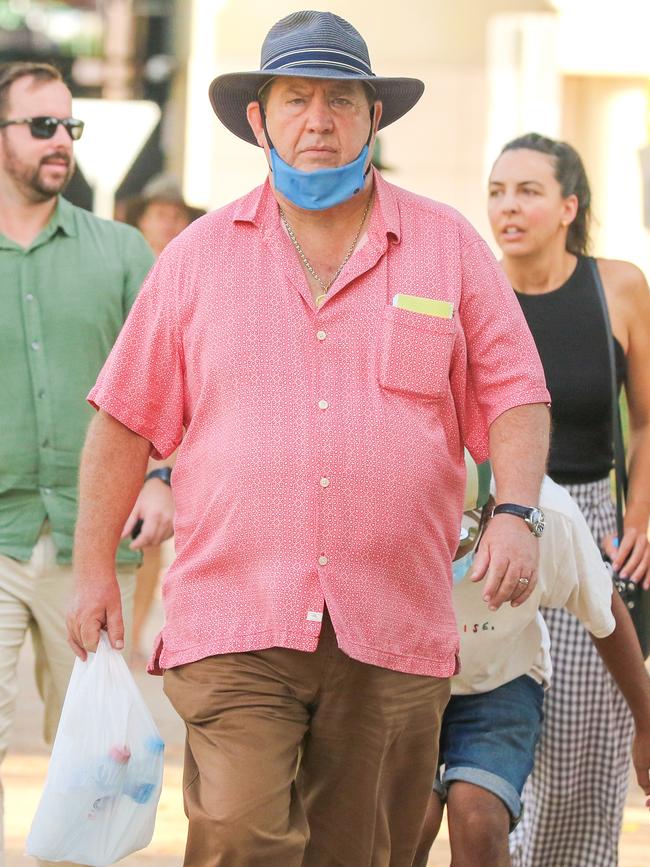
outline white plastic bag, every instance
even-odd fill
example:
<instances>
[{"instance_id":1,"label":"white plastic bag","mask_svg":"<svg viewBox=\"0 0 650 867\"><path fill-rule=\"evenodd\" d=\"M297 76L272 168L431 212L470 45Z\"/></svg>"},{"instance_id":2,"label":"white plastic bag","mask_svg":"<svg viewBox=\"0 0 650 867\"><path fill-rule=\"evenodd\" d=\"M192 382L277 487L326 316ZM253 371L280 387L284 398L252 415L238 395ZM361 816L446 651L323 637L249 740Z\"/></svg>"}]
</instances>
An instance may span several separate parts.
<instances>
[{"instance_id":1,"label":"white plastic bag","mask_svg":"<svg viewBox=\"0 0 650 867\"><path fill-rule=\"evenodd\" d=\"M26 850L29 855L49 861L65 860L95 867L104 867L148 845L153 834L157 806L162 784L164 745L148 709L121 655L111 648L106 632L102 631L97 651L84 662L76 659L66 696L49 766L45 787L27 840Z\"/></svg>"}]
</instances>

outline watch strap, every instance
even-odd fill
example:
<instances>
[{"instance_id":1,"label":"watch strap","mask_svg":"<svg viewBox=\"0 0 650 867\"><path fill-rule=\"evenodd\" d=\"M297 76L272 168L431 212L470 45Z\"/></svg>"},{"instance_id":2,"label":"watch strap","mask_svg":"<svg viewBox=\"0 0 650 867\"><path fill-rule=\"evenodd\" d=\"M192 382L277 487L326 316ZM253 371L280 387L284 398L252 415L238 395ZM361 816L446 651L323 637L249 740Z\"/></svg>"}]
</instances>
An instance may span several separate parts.
<instances>
[{"instance_id":1,"label":"watch strap","mask_svg":"<svg viewBox=\"0 0 650 867\"><path fill-rule=\"evenodd\" d=\"M152 470L147 474L145 478L145 482L153 478L157 478L159 479L169 486L171 486L171 468L167 467L161 467Z\"/></svg>"},{"instance_id":2,"label":"watch strap","mask_svg":"<svg viewBox=\"0 0 650 867\"><path fill-rule=\"evenodd\" d=\"M494 515L503 514L510 514L525 520L530 518L530 513L534 507L526 507L521 505L510 503L502 503L494 507L492 514Z\"/></svg>"}]
</instances>

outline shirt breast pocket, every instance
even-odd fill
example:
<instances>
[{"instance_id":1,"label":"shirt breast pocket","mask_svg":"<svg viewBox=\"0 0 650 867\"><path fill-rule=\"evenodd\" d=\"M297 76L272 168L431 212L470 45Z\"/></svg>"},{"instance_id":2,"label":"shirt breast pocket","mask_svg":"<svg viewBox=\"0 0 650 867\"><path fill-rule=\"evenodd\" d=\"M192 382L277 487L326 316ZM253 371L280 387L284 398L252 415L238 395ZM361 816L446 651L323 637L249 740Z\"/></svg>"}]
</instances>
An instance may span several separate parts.
<instances>
[{"instance_id":1,"label":"shirt breast pocket","mask_svg":"<svg viewBox=\"0 0 650 867\"><path fill-rule=\"evenodd\" d=\"M451 361L456 329L454 320L421 314L388 306L384 312L379 342L378 363L378 379L381 386L386 389L436 400L445 395L448 387Z\"/></svg>"}]
</instances>

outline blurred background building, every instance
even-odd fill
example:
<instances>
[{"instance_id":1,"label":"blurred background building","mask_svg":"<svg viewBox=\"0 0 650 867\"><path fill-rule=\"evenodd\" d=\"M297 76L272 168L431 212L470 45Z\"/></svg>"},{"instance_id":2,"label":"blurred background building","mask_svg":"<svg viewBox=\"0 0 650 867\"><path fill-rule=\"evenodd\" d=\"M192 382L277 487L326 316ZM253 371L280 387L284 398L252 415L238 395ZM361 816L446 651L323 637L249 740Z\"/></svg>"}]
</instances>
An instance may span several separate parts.
<instances>
[{"instance_id":1,"label":"blurred background building","mask_svg":"<svg viewBox=\"0 0 650 867\"><path fill-rule=\"evenodd\" d=\"M373 0L330 0L318 4L349 19L366 37L376 72L420 77L427 83L424 97L412 112L382 133L382 158L391 181L455 205L489 238L485 207L486 176L503 142L530 129L570 140L583 155L594 187L596 252L637 262L650 275L650 245L644 218L644 170L650 178L648 131L650 0L404 0L399 4ZM207 99L208 81L221 72L257 68L263 35L278 18L311 3L281 0L0 0L0 59L35 57L53 60L65 69L76 97L145 101L159 106L161 117L115 192L118 200L139 192L148 180L162 171L178 179L188 203L214 208L242 194L265 177L263 153L231 136L214 118ZM129 137L129 122L115 122L105 143L108 150ZM92 193L79 178L69 194L92 207Z\"/></svg>"}]
</instances>

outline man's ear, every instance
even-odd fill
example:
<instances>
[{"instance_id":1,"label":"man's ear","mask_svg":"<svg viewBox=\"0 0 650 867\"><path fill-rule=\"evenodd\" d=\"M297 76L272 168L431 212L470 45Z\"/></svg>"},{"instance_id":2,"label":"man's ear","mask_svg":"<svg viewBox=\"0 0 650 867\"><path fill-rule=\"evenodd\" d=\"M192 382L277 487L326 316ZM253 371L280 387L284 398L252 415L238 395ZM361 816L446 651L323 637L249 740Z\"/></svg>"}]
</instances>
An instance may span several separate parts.
<instances>
[{"instance_id":1,"label":"man's ear","mask_svg":"<svg viewBox=\"0 0 650 867\"><path fill-rule=\"evenodd\" d=\"M246 111L247 119L259 146L266 149L267 144L259 101L253 101L248 104Z\"/></svg>"},{"instance_id":2,"label":"man's ear","mask_svg":"<svg viewBox=\"0 0 650 867\"><path fill-rule=\"evenodd\" d=\"M371 155L374 154L374 151L377 139L377 135L379 124L382 114L382 105L381 101L377 101L373 104L372 111L372 126L369 138L369 151ZM372 163L372 155L369 163L368 163L367 168L369 168Z\"/></svg>"},{"instance_id":3,"label":"man's ear","mask_svg":"<svg viewBox=\"0 0 650 867\"><path fill-rule=\"evenodd\" d=\"M373 120L373 136L376 136L377 134L383 110L383 106L381 101L375 101L374 105Z\"/></svg>"}]
</instances>

